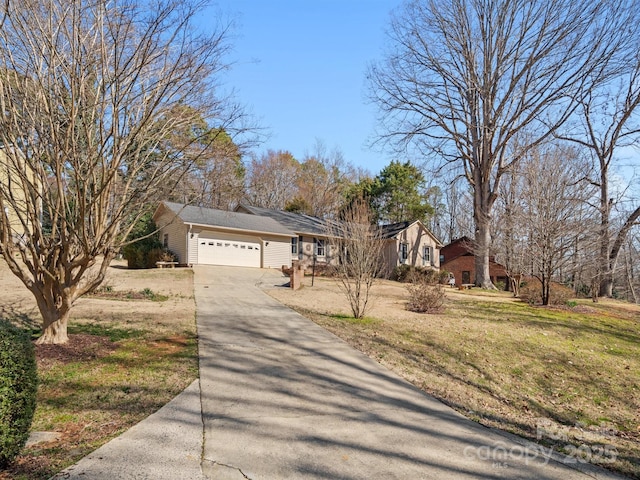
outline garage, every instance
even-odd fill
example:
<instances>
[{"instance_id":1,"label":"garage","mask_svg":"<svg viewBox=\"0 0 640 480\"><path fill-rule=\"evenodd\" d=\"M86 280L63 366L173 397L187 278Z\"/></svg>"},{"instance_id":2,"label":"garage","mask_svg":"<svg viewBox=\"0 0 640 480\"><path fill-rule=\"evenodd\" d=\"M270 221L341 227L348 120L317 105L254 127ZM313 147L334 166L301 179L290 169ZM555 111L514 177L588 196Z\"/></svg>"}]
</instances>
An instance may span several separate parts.
<instances>
[{"instance_id":1,"label":"garage","mask_svg":"<svg viewBox=\"0 0 640 480\"><path fill-rule=\"evenodd\" d=\"M252 267L261 267L261 242L256 238L242 236L226 235L219 232L201 232L198 239L198 264Z\"/></svg>"},{"instance_id":2,"label":"garage","mask_svg":"<svg viewBox=\"0 0 640 480\"><path fill-rule=\"evenodd\" d=\"M159 235L164 247L171 251L180 265L193 265L197 264L262 268L279 268L292 265L291 240L297 235L272 218L239 212L233 212L162 201L154 214L154 220L159 228Z\"/></svg>"}]
</instances>

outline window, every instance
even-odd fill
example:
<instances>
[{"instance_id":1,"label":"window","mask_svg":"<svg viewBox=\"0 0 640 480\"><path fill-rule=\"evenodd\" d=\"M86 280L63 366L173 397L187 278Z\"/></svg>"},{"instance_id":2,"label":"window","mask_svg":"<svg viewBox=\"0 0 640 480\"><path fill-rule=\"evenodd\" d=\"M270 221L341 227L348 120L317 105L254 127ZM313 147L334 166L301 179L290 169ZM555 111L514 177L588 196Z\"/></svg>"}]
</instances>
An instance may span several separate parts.
<instances>
[{"instance_id":1,"label":"window","mask_svg":"<svg viewBox=\"0 0 640 480\"><path fill-rule=\"evenodd\" d=\"M408 257L408 243L401 243L400 246L400 262L404 264L407 261Z\"/></svg>"},{"instance_id":2,"label":"window","mask_svg":"<svg viewBox=\"0 0 640 480\"><path fill-rule=\"evenodd\" d=\"M169 235L168 233L164 233L163 238L163 245L166 249L169 245Z\"/></svg>"},{"instance_id":3,"label":"window","mask_svg":"<svg viewBox=\"0 0 640 480\"><path fill-rule=\"evenodd\" d=\"M298 253L298 238L296 237L292 238L291 239L291 253L295 255L296 254Z\"/></svg>"},{"instance_id":4,"label":"window","mask_svg":"<svg viewBox=\"0 0 640 480\"><path fill-rule=\"evenodd\" d=\"M325 240L323 239L314 239L314 240L316 247L316 255L319 257L324 257L325 255Z\"/></svg>"},{"instance_id":5,"label":"window","mask_svg":"<svg viewBox=\"0 0 640 480\"><path fill-rule=\"evenodd\" d=\"M431 265L431 247L429 246L423 246L423 266L430 265Z\"/></svg>"}]
</instances>

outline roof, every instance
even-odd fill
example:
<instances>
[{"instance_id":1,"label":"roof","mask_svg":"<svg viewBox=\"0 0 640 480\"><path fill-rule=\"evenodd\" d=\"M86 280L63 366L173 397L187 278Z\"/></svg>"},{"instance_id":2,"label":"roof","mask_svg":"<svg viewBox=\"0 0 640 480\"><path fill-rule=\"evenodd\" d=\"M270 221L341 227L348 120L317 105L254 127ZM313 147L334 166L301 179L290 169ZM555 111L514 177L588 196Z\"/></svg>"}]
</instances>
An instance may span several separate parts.
<instances>
[{"instance_id":1,"label":"roof","mask_svg":"<svg viewBox=\"0 0 640 480\"><path fill-rule=\"evenodd\" d=\"M187 205L166 201L161 204L171 211L186 224L190 224L204 226L212 226L229 229L246 231L258 233L265 233L282 235L292 237L296 236L296 234L272 218L248 214Z\"/></svg>"},{"instance_id":2,"label":"roof","mask_svg":"<svg viewBox=\"0 0 640 480\"><path fill-rule=\"evenodd\" d=\"M442 244L438 238L419 220L409 221L399 222L391 224L382 225L379 227L382 239L393 239L400 233L407 229L411 226L417 223L423 230L435 240L436 244L441 248Z\"/></svg>"},{"instance_id":3,"label":"roof","mask_svg":"<svg viewBox=\"0 0 640 480\"><path fill-rule=\"evenodd\" d=\"M461 256L469 256L473 255L473 247L474 241L467 236L463 236L451 242L445 246L441 248L441 253L444 257L444 262L446 263L452 261L457 258Z\"/></svg>"},{"instance_id":4,"label":"roof","mask_svg":"<svg viewBox=\"0 0 640 480\"><path fill-rule=\"evenodd\" d=\"M394 224L380 225L379 229L381 233L381 237L384 239L390 239L394 237L398 234L405 230L410 226L412 222L404 221L405 222L392 223Z\"/></svg>"},{"instance_id":5,"label":"roof","mask_svg":"<svg viewBox=\"0 0 640 480\"><path fill-rule=\"evenodd\" d=\"M329 229L325 221L322 219L308 215L296 213L241 204L238 208L241 208L256 216L261 216L270 218L278 222L294 232L313 235L327 236Z\"/></svg>"}]
</instances>

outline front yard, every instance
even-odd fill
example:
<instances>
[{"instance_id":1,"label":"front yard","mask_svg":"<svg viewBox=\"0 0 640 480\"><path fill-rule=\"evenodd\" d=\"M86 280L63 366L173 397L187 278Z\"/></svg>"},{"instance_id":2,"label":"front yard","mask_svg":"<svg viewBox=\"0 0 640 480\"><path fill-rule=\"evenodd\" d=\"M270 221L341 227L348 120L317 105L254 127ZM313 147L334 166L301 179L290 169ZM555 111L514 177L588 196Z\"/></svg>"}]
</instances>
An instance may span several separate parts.
<instances>
[{"instance_id":1,"label":"front yard","mask_svg":"<svg viewBox=\"0 0 640 480\"><path fill-rule=\"evenodd\" d=\"M122 263L116 263L110 269L100 294L79 299L72 313L69 330L72 341L66 346L41 345L36 347L39 381L37 405L32 431L56 434L51 440L25 448L11 468L0 473L0 479L46 479L121 433L166 404L197 377L197 346L192 271L184 269L170 270L125 270ZM0 260L0 289L3 301L0 305L0 315L33 330L39 332L39 316L32 296L9 271L4 261Z\"/></svg>"},{"instance_id":2,"label":"front yard","mask_svg":"<svg viewBox=\"0 0 640 480\"><path fill-rule=\"evenodd\" d=\"M270 289L267 293L318 323L424 390L476 421L515 433L575 457L577 462L587 460L640 479L640 306L611 301L579 301L575 309L531 307L513 299L507 293L448 289L444 313L424 315L405 311L406 288L397 282L381 281L375 288L375 301L369 317L361 321L350 318L348 305L335 281L317 277L313 288L305 278L306 287L295 292L285 288ZM72 314L70 329L75 341L65 348L38 347L40 384L34 430L59 433L59 439L26 448L14 467L0 474L0 479L45 479L138 422L169 401L197 377L197 353L192 272L186 269L125 270L120 264L111 269L101 294L81 299ZM38 315L32 298L0 261L0 291L4 292L0 314L37 330Z\"/></svg>"},{"instance_id":3,"label":"front yard","mask_svg":"<svg viewBox=\"0 0 640 480\"><path fill-rule=\"evenodd\" d=\"M578 462L587 460L640 479L640 307L615 301L579 301L575 308L531 307L510 297L509 293L474 290L459 291L448 288L445 313L439 314L417 314L405 310L406 288L397 282L383 281L376 285L374 306L365 320L350 319L348 306L335 281L317 277L313 288L308 280L302 290L272 289L268 294L313 320L427 392L480 423L512 432L573 456Z\"/></svg>"}]
</instances>

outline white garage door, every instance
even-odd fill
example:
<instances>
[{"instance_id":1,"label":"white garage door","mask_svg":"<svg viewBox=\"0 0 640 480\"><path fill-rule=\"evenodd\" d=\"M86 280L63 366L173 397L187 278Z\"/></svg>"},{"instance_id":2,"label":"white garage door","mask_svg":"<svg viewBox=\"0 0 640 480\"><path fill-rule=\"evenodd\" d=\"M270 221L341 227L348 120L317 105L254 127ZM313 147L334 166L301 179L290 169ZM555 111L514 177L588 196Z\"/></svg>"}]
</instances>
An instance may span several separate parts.
<instances>
[{"instance_id":1,"label":"white garage door","mask_svg":"<svg viewBox=\"0 0 640 480\"><path fill-rule=\"evenodd\" d=\"M261 254L259 241L250 241L250 238L239 238L218 233L212 232L201 232L199 236L198 245L198 263L202 264L235 266L255 267L259 268L261 265Z\"/></svg>"}]
</instances>

